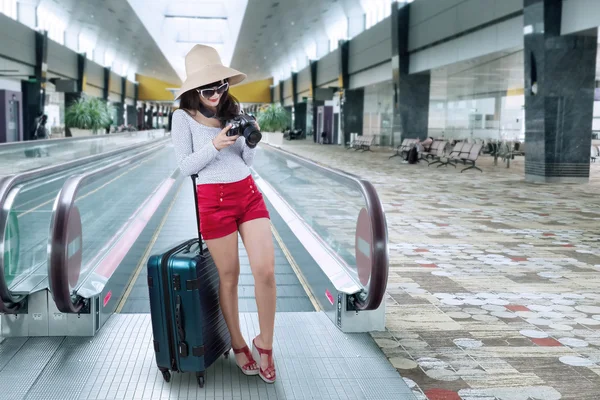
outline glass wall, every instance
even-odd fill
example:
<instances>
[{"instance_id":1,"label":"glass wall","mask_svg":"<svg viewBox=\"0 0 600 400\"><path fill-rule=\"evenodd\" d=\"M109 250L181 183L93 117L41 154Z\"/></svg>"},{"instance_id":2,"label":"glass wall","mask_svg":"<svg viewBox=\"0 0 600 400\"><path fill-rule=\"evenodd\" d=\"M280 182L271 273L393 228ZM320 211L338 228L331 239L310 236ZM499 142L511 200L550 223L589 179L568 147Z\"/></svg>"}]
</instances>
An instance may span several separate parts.
<instances>
[{"instance_id":1,"label":"glass wall","mask_svg":"<svg viewBox=\"0 0 600 400\"><path fill-rule=\"evenodd\" d=\"M48 117L46 128L47 128L49 133L54 137L60 137L64 136L65 124L64 126L65 104L65 94L61 92L56 92L53 84L47 81L46 86L46 99L44 108L44 112Z\"/></svg>"},{"instance_id":2,"label":"glass wall","mask_svg":"<svg viewBox=\"0 0 600 400\"><path fill-rule=\"evenodd\" d=\"M451 139L524 141L523 53L520 51L508 54L494 54L432 71L431 96L429 114L429 136Z\"/></svg>"},{"instance_id":3,"label":"glass wall","mask_svg":"<svg viewBox=\"0 0 600 400\"><path fill-rule=\"evenodd\" d=\"M363 123L363 135L376 135L376 143L382 146L390 146L392 142L393 103L393 86L392 81L387 81L364 87L364 100Z\"/></svg>"}]
</instances>

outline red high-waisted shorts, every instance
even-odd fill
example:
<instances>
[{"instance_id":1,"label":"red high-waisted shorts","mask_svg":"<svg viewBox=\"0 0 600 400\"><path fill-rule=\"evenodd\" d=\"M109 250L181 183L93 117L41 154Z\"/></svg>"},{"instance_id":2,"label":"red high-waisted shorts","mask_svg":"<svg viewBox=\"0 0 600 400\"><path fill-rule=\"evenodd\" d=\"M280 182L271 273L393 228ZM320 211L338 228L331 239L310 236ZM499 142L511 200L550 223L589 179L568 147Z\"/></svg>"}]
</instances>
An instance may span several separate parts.
<instances>
[{"instance_id":1,"label":"red high-waisted shorts","mask_svg":"<svg viewBox=\"0 0 600 400\"><path fill-rule=\"evenodd\" d=\"M202 237L207 240L215 239L226 236L237 231L240 225L251 220L261 218L270 218L262 193L258 189L251 175L238 182L218 184L202 184L197 186L197 197Z\"/></svg>"}]
</instances>

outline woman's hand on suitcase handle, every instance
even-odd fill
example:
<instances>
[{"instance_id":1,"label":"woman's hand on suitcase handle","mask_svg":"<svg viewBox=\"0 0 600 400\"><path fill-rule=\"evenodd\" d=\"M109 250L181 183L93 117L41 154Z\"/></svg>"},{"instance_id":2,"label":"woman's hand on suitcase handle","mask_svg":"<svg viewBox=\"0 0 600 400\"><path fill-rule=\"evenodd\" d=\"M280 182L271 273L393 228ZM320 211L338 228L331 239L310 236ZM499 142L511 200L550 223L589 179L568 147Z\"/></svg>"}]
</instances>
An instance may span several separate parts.
<instances>
[{"instance_id":1,"label":"woman's hand on suitcase handle","mask_svg":"<svg viewBox=\"0 0 600 400\"><path fill-rule=\"evenodd\" d=\"M213 140L213 144L218 151L222 150L222 149L230 146L235 143L239 136L240 135L232 136L227 136L227 132L231 129L231 125L227 125Z\"/></svg>"}]
</instances>

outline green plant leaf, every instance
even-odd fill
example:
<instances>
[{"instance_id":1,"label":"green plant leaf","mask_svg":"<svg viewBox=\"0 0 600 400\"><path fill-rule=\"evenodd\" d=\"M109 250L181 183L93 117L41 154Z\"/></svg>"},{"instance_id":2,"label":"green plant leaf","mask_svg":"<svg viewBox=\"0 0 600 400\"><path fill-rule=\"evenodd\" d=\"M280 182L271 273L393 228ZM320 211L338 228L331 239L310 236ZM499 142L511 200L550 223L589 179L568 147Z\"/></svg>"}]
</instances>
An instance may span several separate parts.
<instances>
[{"instance_id":1,"label":"green plant leaf","mask_svg":"<svg viewBox=\"0 0 600 400\"><path fill-rule=\"evenodd\" d=\"M84 97L77 100L68 107L65 113L65 123L67 127L74 128L92 130L95 132L110 125L111 121L111 118L108 105L105 101L97 98L90 98Z\"/></svg>"},{"instance_id":2,"label":"green plant leaf","mask_svg":"<svg viewBox=\"0 0 600 400\"><path fill-rule=\"evenodd\" d=\"M262 131L267 132L275 132L282 131L291 125L291 115L285 108L278 104L272 104L260 110L258 114L257 119Z\"/></svg>"}]
</instances>

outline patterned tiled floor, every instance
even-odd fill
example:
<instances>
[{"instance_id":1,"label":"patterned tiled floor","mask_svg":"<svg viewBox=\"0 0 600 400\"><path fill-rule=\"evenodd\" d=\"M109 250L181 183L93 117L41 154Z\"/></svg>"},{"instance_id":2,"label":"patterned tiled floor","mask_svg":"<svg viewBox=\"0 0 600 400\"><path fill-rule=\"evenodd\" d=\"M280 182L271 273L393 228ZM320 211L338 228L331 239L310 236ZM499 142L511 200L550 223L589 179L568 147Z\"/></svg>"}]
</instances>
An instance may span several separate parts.
<instances>
[{"instance_id":1,"label":"patterned tiled floor","mask_svg":"<svg viewBox=\"0 0 600 400\"><path fill-rule=\"evenodd\" d=\"M386 209L390 246L390 272L387 300L387 331L372 334L419 399L454 400L598 399L600 390L600 253L598 230L600 221L600 165L592 164L590 185L537 185L524 182L523 159L514 160L508 170L501 162L495 167L491 158L484 157L480 163L484 173L472 170L462 173L456 168L403 164L398 157L388 160L391 150L360 153L334 146L320 146L307 142L285 142L283 148L326 165L345 170L370 180L376 187Z\"/></svg>"}]
</instances>

